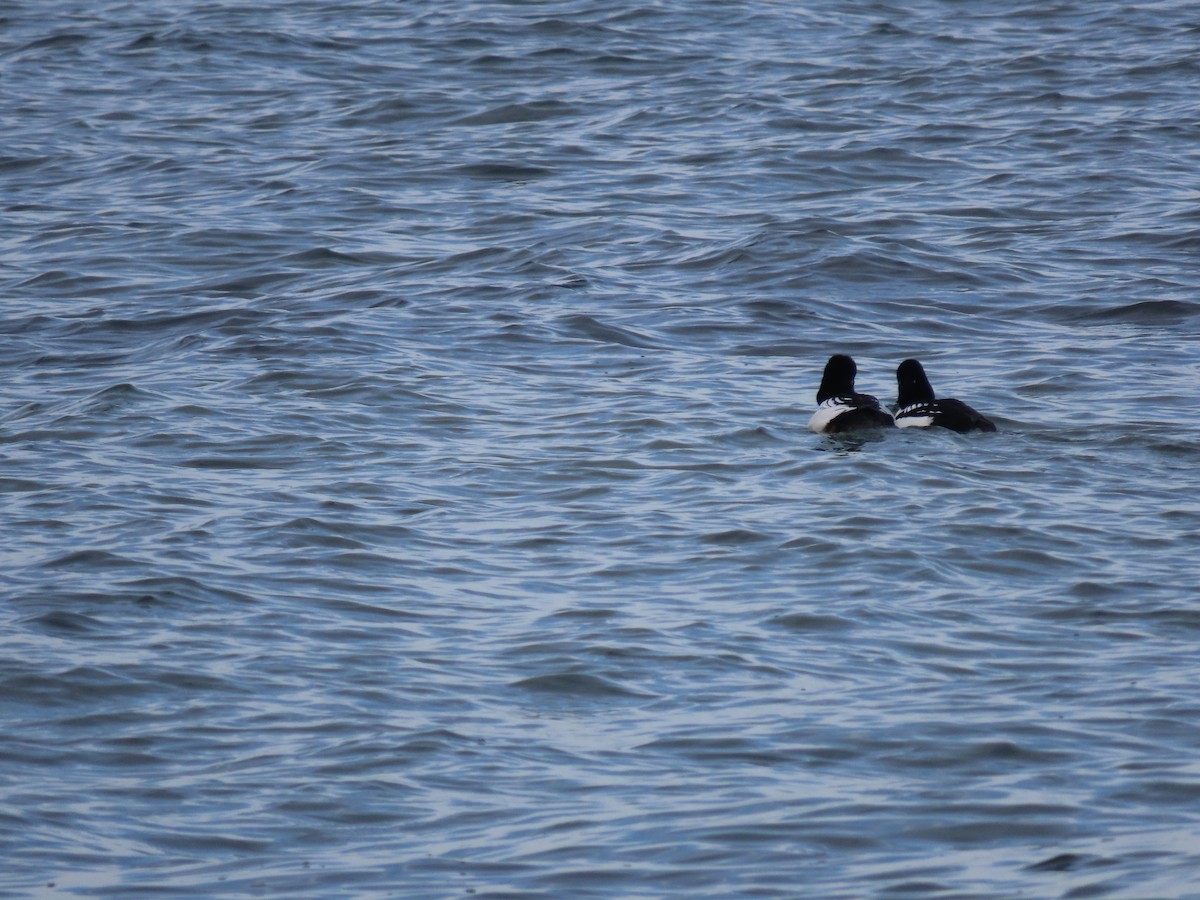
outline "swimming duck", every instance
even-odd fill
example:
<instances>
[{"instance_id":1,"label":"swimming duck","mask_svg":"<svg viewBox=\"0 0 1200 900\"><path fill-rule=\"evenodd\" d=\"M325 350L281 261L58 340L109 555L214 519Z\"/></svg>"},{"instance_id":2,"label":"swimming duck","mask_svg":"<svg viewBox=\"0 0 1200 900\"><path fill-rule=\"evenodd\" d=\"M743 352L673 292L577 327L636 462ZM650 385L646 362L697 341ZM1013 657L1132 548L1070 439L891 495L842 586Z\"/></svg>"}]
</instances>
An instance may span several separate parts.
<instances>
[{"instance_id":1,"label":"swimming duck","mask_svg":"<svg viewBox=\"0 0 1200 900\"><path fill-rule=\"evenodd\" d=\"M921 363L914 359L907 359L897 368L898 396L895 415L895 424L899 427L924 427L941 426L960 433L975 431L995 432L997 428L990 420L962 401L955 399L937 399Z\"/></svg>"},{"instance_id":2,"label":"swimming duck","mask_svg":"<svg viewBox=\"0 0 1200 900\"><path fill-rule=\"evenodd\" d=\"M816 399L819 406L809 422L809 429L818 433L835 434L851 431L894 427L893 417L881 405L875 396L856 392L854 385L858 367L850 356L839 354L831 357L826 364Z\"/></svg>"}]
</instances>

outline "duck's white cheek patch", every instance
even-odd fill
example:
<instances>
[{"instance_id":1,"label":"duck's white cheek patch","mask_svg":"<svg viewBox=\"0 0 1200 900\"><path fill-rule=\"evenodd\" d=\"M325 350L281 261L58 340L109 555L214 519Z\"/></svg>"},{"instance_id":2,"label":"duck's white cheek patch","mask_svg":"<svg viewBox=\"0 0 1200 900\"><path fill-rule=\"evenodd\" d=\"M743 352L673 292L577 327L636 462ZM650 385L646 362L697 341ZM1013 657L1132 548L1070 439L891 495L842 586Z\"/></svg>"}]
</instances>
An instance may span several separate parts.
<instances>
[{"instance_id":1,"label":"duck's white cheek patch","mask_svg":"<svg viewBox=\"0 0 1200 900\"><path fill-rule=\"evenodd\" d=\"M822 433L836 417L852 408L849 405L828 401L824 404L821 404L810 420L808 428L813 432Z\"/></svg>"}]
</instances>

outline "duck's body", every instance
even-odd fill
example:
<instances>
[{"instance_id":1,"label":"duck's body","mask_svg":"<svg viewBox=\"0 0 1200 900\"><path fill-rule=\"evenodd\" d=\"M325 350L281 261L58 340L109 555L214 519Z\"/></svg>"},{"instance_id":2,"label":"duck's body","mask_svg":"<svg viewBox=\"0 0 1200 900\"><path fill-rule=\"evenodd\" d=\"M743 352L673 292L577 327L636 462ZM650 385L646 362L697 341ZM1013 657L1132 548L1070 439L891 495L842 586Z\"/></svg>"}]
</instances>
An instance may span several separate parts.
<instances>
[{"instance_id":1,"label":"duck's body","mask_svg":"<svg viewBox=\"0 0 1200 900\"><path fill-rule=\"evenodd\" d=\"M818 433L835 434L862 430L894 427L893 417L885 410L874 396L856 392L853 386L858 369L852 358L844 355L835 355L828 360L817 395L818 408L810 420L809 429Z\"/></svg>"},{"instance_id":2,"label":"duck's body","mask_svg":"<svg viewBox=\"0 0 1200 900\"><path fill-rule=\"evenodd\" d=\"M898 396L894 421L897 427L943 427L961 433L974 431L995 432L997 427L990 420L962 401L955 399L936 399L930 383L920 362L914 359L907 359L897 368Z\"/></svg>"}]
</instances>

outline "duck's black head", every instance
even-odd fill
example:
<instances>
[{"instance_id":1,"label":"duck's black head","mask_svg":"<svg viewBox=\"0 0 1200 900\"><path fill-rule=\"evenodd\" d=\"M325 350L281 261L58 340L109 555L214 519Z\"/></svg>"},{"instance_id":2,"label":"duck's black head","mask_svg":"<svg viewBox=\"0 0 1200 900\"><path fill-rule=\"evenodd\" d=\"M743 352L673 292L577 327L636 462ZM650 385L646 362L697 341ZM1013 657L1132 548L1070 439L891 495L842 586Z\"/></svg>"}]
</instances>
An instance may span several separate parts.
<instances>
[{"instance_id":1,"label":"duck's black head","mask_svg":"<svg viewBox=\"0 0 1200 900\"><path fill-rule=\"evenodd\" d=\"M898 393L897 408L903 408L917 403L934 401L935 397L934 392L921 363L915 359L907 359L901 363L897 370Z\"/></svg>"},{"instance_id":2,"label":"duck's black head","mask_svg":"<svg viewBox=\"0 0 1200 900\"><path fill-rule=\"evenodd\" d=\"M817 396L818 405L831 397L848 396L854 394L854 385L857 369L855 362L850 356L838 354L831 357L826 364Z\"/></svg>"}]
</instances>

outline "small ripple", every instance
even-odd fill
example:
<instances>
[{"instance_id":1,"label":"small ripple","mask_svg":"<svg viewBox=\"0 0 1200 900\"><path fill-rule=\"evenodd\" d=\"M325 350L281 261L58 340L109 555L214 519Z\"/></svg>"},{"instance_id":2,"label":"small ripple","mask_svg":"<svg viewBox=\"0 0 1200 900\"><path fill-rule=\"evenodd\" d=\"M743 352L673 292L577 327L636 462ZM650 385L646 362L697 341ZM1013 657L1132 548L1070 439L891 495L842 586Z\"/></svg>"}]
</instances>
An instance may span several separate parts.
<instances>
[{"instance_id":1,"label":"small ripple","mask_svg":"<svg viewBox=\"0 0 1200 900\"><path fill-rule=\"evenodd\" d=\"M802 613L792 613L773 617L767 620L767 624L802 633L815 632L819 633L845 631L858 627L856 623L840 616Z\"/></svg>"},{"instance_id":2,"label":"small ripple","mask_svg":"<svg viewBox=\"0 0 1200 900\"><path fill-rule=\"evenodd\" d=\"M747 529L738 528L700 535L699 540L704 543L717 546L738 546L769 541L772 539L770 535Z\"/></svg>"},{"instance_id":3,"label":"small ripple","mask_svg":"<svg viewBox=\"0 0 1200 900\"><path fill-rule=\"evenodd\" d=\"M555 174L555 170L547 167L527 164L507 163L472 163L449 167L448 172L483 180L507 181L520 183L548 177Z\"/></svg>"},{"instance_id":4,"label":"small ripple","mask_svg":"<svg viewBox=\"0 0 1200 900\"><path fill-rule=\"evenodd\" d=\"M628 329L606 324L588 315L571 315L559 320L568 335L585 338L589 340L641 349L654 349L660 346L650 338Z\"/></svg>"},{"instance_id":5,"label":"small ripple","mask_svg":"<svg viewBox=\"0 0 1200 900\"><path fill-rule=\"evenodd\" d=\"M128 557L100 549L81 549L55 557L42 563L42 568L53 569L77 569L91 571L113 571L140 567L142 563Z\"/></svg>"},{"instance_id":6,"label":"small ripple","mask_svg":"<svg viewBox=\"0 0 1200 900\"><path fill-rule=\"evenodd\" d=\"M1151 325L1178 324L1200 316L1200 303L1180 300L1144 300L1104 309L1070 314L1067 318L1072 321L1106 323L1110 322L1119 323Z\"/></svg>"},{"instance_id":7,"label":"small ripple","mask_svg":"<svg viewBox=\"0 0 1200 900\"><path fill-rule=\"evenodd\" d=\"M453 120L448 124L464 126L480 126L539 122L579 114L580 110L572 104L557 100L545 100L522 103L504 104Z\"/></svg>"},{"instance_id":8,"label":"small ripple","mask_svg":"<svg viewBox=\"0 0 1200 900\"><path fill-rule=\"evenodd\" d=\"M510 686L534 693L549 694L582 699L593 698L617 698L648 699L655 695L635 691L609 680L597 676L575 672L564 672L552 674L534 676L511 683Z\"/></svg>"},{"instance_id":9,"label":"small ripple","mask_svg":"<svg viewBox=\"0 0 1200 900\"><path fill-rule=\"evenodd\" d=\"M1061 853L1024 867L1027 871L1040 872L1059 872L1074 871L1086 866L1100 862L1088 856L1074 853Z\"/></svg>"},{"instance_id":10,"label":"small ripple","mask_svg":"<svg viewBox=\"0 0 1200 900\"><path fill-rule=\"evenodd\" d=\"M108 630L104 623L90 616L62 610L56 610L38 616L23 620L22 624L50 633L81 634L95 633Z\"/></svg>"}]
</instances>

